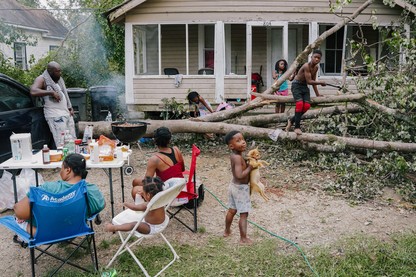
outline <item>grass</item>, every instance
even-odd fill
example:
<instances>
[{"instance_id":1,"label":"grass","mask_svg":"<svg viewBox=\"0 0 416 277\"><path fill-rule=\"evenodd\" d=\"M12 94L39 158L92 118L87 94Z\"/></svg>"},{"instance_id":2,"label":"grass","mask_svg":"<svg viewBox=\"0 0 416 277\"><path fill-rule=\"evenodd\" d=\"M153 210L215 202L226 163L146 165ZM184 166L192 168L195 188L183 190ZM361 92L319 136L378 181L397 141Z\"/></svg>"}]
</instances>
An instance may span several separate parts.
<instances>
[{"instance_id":1,"label":"grass","mask_svg":"<svg viewBox=\"0 0 416 277\"><path fill-rule=\"evenodd\" d=\"M203 247L197 247L190 245L173 245L180 256L180 260L174 263L162 276L205 276L209 277L228 276L317 276L308 267L300 254L293 246L276 239L267 239L250 246L240 246L232 244L221 238L212 238ZM416 233L393 235L388 242L371 237L361 236L341 239L337 242L328 246L323 246L304 250L314 270L321 276L404 276L409 277L416 276ZM170 259L165 247L160 245L153 245L145 247L136 253L151 275L156 274ZM143 276L139 268L128 254L124 254L115 262L114 267L117 271L119 276ZM86 276L75 270L61 272L60 276Z\"/></svg>"}]
</instances>

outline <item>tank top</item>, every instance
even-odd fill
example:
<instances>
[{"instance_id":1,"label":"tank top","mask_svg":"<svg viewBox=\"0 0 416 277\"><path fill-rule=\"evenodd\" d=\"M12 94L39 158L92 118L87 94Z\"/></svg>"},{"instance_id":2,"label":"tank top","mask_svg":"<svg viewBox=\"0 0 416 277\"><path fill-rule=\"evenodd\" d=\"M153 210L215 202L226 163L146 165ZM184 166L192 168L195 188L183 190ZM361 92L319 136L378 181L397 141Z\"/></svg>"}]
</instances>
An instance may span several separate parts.
<instances>
[{"instance_id":1,"label":"tank top","mask_svg":"<svg viewBox=\"0 0 416 277\"><path fill-rule=\"evenodd\" d=\"M172 161L173 165L170 165L165 161L158 155L156 155L159 159L167 165L170 166L165 170L160 172L157 168L156 170L156 176L160 177L163 181L165 181L171 178L184 178L183 174L182 173L184 168L184 164L183 161L179 162L177 162L177 160L175 156L175 152L172 146L171 149L171 153L158 152L166 156Z\"/></svg>"}]
</instances>

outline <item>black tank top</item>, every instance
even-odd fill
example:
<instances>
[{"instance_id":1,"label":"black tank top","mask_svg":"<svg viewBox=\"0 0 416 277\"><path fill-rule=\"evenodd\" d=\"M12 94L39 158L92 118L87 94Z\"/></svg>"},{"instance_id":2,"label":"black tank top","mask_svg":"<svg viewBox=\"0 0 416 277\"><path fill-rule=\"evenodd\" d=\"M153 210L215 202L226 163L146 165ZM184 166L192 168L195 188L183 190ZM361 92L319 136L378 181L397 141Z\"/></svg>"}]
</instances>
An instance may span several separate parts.
<instances>
[{"instance_id":1,"label":"black tank top","mask_svg":"<svg viewBox=\"0 0 416 277\"><path fill-rule=\"evenodd\" d=\"M173 148L174 147L169 148L173 151L170 153L159 152L159 153L164 155L171 159L171 160L174 166L177 162L175 155L175 152Z\"/></svg>"}]
</instances>

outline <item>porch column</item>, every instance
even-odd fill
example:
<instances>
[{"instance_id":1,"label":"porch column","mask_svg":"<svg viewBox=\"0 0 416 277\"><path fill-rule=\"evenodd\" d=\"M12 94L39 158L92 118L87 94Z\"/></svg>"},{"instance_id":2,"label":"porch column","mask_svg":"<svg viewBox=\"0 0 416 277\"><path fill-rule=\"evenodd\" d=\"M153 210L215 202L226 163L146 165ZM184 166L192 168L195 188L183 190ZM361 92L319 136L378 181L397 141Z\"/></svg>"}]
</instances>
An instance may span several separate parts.
<instances>
[{"instance_id":1,"label":"porch column","mask_svg":"<svg viewBox=\"0 0 416 277\"><path fill-rule=\"evenodd\" d=\"M400 69L404 63L406 56L406 55L403 50L401 45L400 48L400 53L401 53L399 57L399 61ZM409 24L405 24L404 26L406 38L409 42L410 40L410 26Z\"/></svg>"},{"instance_id":2,"label":"porch column","mask_svg":"<svg viewBox=\"0 0 416 277\"><path fill-rule=\"evenodd\" d=\"M221 103L224 99L224 85L225 63L225 37L224 22L218 21L215 25L215 47L214 58L215 90L215 99L216 103Z\"/></svg>"},{"instance_id":3,"label":"porch column","mask_svg":"<svg viewBox=\"0 0 416 277\"><path fill-rule=\"evenodd\" d=\"M130 23L125 23L125 96L126 104L134 104L133 81L134 71L135 73L134 64L134 51L133 46L134 48L133 39L133 25Z\"/></svg>"},{"instance_id":4,"label":"porch column","mask_svg":"<svg viewBox=\"0 0 416 277\"><path fill-rule=\"evenodd\" d=\"M252 63L252 25L247 23L246 28L246 71L245 73L247 77L247 99L251 99L251 94L250 96L251 90L251 83Z\"/></svg>"},{"instance_id":5,"label":"porch column","mask_svg":"<svg viewBox=\"0 0 416 277\"><path fill-rule=\"evenodd\" d=\"M319 34L319 27L317 22L311 22L309 25L309 44L310 44L318 38Z\"/></svg>"}]
</instances>

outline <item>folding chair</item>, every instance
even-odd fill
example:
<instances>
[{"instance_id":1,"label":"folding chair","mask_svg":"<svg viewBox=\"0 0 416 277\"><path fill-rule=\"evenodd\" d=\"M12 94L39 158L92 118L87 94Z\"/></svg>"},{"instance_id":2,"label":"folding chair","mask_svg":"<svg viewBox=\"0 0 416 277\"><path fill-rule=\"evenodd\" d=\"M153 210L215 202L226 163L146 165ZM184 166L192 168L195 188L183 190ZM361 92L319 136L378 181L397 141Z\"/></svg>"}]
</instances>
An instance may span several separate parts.
<instances>
[{"instance_id":1,"label":"folding chair","mask_svg":"<svg viewBox=\"0 0 416 277\"><path fill-rule=\"evenodd\" d=\"M31 227L29 234L16 223L14 216L7 216L0 218L0 224L15 232L19 237L30 249L32 276L35 276L35 264L40 257L44 254L48 255L62 262L49 276L53 276L61 267L67 264L88 272L92 271L69 260L79 248L84 248L84 242L88 242L87 243L95 273L98 269L98 264L93 226L92 221L94 217L87 218L89 208L88 204L87 189L84 179L64 192L58 194L50 193L39 187L30 187L30 222L36 223L36 232L34 235ZM74 250L67 256L63 258L49 251L54 244L61 242L68 242L76 246ZM75 243L76 237L84 237L79 243ZM40 251L39 255L35 257L35 250Z\"/></svg>"},{"instance_id":2,"label":"folding chair","mask_svg":"<svg viewBox=\"0 0 416 277\"><path fill-rule=\"evenodd\" d=\"M165 182L169 188L156 194L147 205L147 209L144 212L127 209L114 217L112 221L113 225L119 225L133 222L137 222L131 232L124 232L118 231L122 244L108 264L106 268L109 268L116 258L127 251L133 258L145 275L147 277L151 276L149 274L133 251L132 247L140 244L145 239L159 235L169 247L171 252L173 255L173 259L154 276L158 276L177 260L179 257L170 243L162 233L164 229L155 234L150 235L137 232L136 230L140 223L142 222L149 211L162 207L168 208L171 203L185 186L185 180L182 178L172 178ZM166 213L166 220L169 221L169 217Z\"/></svg>"},{"instance_id":3,"label":"folding chair","mask_svg":"<svg viewBox=\"0 0 416 277\"><path fill-rule=\"evenodd\" d=\"M187 174L188 178L186 185L186 190L181 192L178 196L176 201L171 205L173 211L168 211L170 218L173 218L177 220L187 228L193 232L197 232L197 209L203 201L204 197L204 188L202 183L197 189L196 170L196 159L200 152L199 148L195 145L192 145L192 155L190 169L191 170L183 172L186 177ZM191 214L193 218L193 225L185 223L184 218L179 216L179 213L183 210L185 210Z\"/></svg>"}]
</instances>

